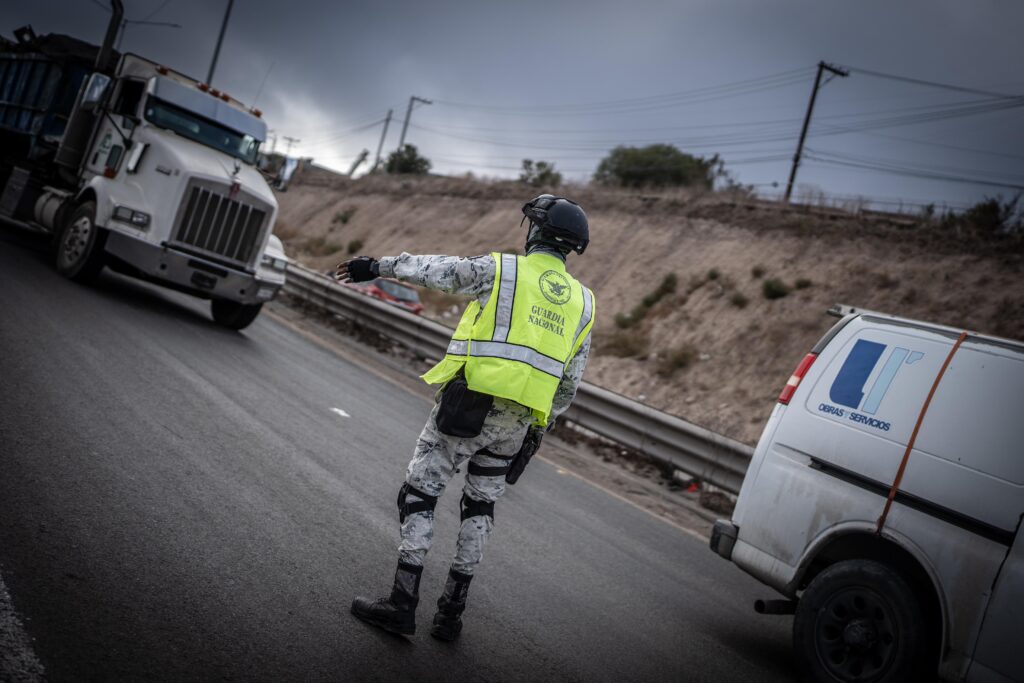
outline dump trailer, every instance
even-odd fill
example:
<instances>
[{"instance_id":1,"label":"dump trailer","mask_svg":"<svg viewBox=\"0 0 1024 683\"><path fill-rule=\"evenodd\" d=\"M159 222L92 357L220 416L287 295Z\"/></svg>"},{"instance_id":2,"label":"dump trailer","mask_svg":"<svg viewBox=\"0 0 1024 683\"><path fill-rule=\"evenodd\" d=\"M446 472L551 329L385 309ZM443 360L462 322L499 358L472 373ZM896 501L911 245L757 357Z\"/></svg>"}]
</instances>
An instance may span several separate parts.
<instances>
[{"instance_id":1,"label":"dump trailer","mask_svg":"<svg viewBox=\"0 0 1024 683\"><path fill-rule=\"evenodd\" d=\"M37 36L29 26L16 30L14 41L0 38L0 217L50 234L57 271L80 282L93 281L104 267L210 300L213 319L237 330L254 321L264 302L273 299L284 284L287 261L280 240L272 234L278 203L256 163L267 129L259 111L206 84L136 54L117 54L112 48L123 13L121 0L116 0L104 43L98 47L69 36L52 34Z\"/></svg>"}]
</instances>

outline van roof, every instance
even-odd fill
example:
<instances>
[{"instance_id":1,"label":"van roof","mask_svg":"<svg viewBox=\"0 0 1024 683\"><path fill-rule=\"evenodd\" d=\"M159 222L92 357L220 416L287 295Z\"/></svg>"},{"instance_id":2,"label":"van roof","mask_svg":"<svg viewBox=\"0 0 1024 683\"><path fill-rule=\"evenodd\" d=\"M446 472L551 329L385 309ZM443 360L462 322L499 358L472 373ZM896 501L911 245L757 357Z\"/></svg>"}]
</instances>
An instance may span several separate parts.
<instances>
[{"instance_id":1,"label":"van roof","mask_svg":"<svg viewBox=\"0 0 1024 683\"><path fill-rule=\"evenodd\" d=\"M875 322L925 330L957 339L964 329L894 315L882 312L865 309L837 303L827 310L827 314L843 318L822 341L827 343L835 333L856 317ZM968 339L974 343L990 344L1011 350L1020 353L1024 353L1024 342L980 333L968 329ZM819 346L824 345L819 342Z\"/></svg>"}]
</instances>

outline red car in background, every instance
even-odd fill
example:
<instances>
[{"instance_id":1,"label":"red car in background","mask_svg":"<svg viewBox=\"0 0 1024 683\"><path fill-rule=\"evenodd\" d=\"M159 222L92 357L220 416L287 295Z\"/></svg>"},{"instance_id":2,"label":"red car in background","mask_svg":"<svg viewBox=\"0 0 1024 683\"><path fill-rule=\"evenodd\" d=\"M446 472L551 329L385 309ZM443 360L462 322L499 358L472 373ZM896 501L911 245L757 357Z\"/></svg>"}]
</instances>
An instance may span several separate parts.
<instances>
[{"instance_id":1,"label":"red car in background","mask_svg":"<svg viewBox=\"0 0 1024 683\"><path fill-rule=\"evenodd\" d=\"M379 299L392 305L397 306L417 315L421 314L423 308L417 290L396 280L385 278L378 278L369 282L359 283L342 283L365 294Z\"/></svg>"}]
</instances>

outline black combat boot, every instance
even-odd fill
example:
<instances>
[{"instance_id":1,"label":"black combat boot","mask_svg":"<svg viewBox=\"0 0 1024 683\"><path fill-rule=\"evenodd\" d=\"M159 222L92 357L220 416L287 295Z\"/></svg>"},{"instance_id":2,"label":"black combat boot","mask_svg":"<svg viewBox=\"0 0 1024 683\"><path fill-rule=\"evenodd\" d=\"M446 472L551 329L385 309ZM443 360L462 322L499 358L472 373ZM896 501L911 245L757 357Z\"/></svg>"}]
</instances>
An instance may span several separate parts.
<instances>
[{"instance_id":1,"label":"black combat boot","mask_svg":"<svg viewBox=\"0 0 1024 683\"><path fill-rule=\"evenodd\" d=\"M461 573L451 568L442 595L437 602L438 610L433 619L433 625L431 631L431 636L444 641L454 641L459 635L462 628L461 615L465 609L468 590L472 575Z\"/></svg>"},{"instance_id":2,"label":"black combat boot","mask_svg":"<svg viewBox=\"0 0 1024 683\"><path fill-rule=\"evenodd\" d=\"M413 635L415 631L415 610L418 603L418 590L423 567L399 562L390 596L374 600L360 595L354 599L351 608L352 613L363 621L391 632L404 635Z\"/></svg>"}]
</instances>

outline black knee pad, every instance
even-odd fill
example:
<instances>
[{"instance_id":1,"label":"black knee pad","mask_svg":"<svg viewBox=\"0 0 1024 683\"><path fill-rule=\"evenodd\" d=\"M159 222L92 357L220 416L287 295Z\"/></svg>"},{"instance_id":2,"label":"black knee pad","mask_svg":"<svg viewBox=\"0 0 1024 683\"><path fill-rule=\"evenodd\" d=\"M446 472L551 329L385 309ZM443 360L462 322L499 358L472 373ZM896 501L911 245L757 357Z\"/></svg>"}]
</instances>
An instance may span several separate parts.
<instances>
[{"instance_id":1,"label":"black knee pad","mask_svg":"<svg viewBox=\"0 0 1024 683\"><path fill-rule=\"evenodd\" d=\"M486 502L473 499L464 493L460 502L461 510L461 520L464 521L472 517L479 516L488 516L494 519L494 502Z\"/></svg>"},{"instance_id":2,"label":"black knee pad","mask_svg":"<svg viewBox=\"0 0 1024 683\"><path fill-rule=\"evenodd\" d=\"M400 489L397 502L399 513L400 523L404 523L407 516L421 512L433 511L436 506L438 498L420 491L406 482ZM408 501L409 497L417 500Z\"/></svg>"}]
</instances>

